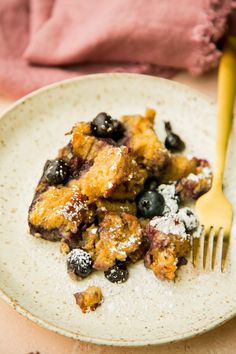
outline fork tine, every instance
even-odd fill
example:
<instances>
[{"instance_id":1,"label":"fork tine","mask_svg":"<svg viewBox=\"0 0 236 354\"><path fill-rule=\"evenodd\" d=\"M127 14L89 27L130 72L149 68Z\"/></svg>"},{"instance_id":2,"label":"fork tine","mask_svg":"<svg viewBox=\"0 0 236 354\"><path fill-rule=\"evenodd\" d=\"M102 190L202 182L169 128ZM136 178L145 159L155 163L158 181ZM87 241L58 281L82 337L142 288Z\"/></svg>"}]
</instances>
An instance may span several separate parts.
<instances>
[{"instance_id":1,"label":"fork tine","mask_svg":"<svg viewBox=\"0 0 236 354\"><path fill-rule=\"evenodd\" d=\"M223 232L222 228L220 228L217 236L216 249L215 263L214 268L220 268L218 269L222 270L222 266L223 250Z\"/></svg>"},{"instance_id":2,"label":"fork tine","mask_svg":"<svg viewBox=\"0 0 236 354\"><path fill-rule=\"evenodd\" d=\"M212 270L214 271L216 264L216 260L217 252L219 249L220 236L220 232L216 233L215 233L213 240L213 244L212 257Z\"/></svg>"},{"instance_id":3,"label":"fork tine","mask_svg":"<svg viewBox=\"0 0 236 354\"><path fill-rule=\"evenodd\" d=\"M204 271L206 267L206 261L207 257L208 247L209 233L207 232L206 231L204 235L203 246L203 267Z\"/></svg>"},{"instance_id":4,"label":"fork tine","mask_svg":"<svg viewBox=\"0 0 236 354\"><path fill-rule=\"evenodd\" d=\"M224 271L225 263L226 260L229 247L229 234L225 233L224 232L223 228L220 228L218 233L215 239L214 251L213 252L213 271L216 267L218 268L219 267L222 272Z\"/></svg>"},{"instance_id":5,"label":"fork tine","mask_svg":"<svg viewBox=\"0 0 236 354\"><path fill-rule=\"evenodd\" d=\"M197 233L197 237L193 238L193 253L192 251L193 259L193 264L195 268L197 267L202 268L203 266L203 261L204 243L204 227L202 226L198 229Z\"/></svg>"},{"instance_id":6,"label":"fork tine","mask_svg":"<svg viewBox=\"0 0 236 354\"><path fill-rule=\"evenodd\" d=\"M205 231L203 243L203 267L204 271L206 269L206 265L207 257L208 253L209 237L211 229L212 228L208 229L205 226Z\"/></svg>"},{"instance_id":7,"label":"fork tine","mask_svg":"<svg viewBox=\"0 0 236 354\"><path fill-rule=\"evenodd\" d=\"M192 254L192 262L194 267L196 268L197 264L197 259L199 250L200 238L201 237L195 237L194 239L193 237L193 242L192 249L193 247Z\"/></svg>"},{"instance_id":8,"label":"fork tine","mask_svg":"<svg viewBox=\"0 0 236 354\"><path fill-rule=\"evenodd\" d=\"M204 264L204 257L205 235L205 230L203 226L202 228L202 233L200 237L199 254L198 260L199 268L205 269L203 268Z\"/></svg>"},{"instance_id":9,"label":"fork tine","mask_svg":"<svg viewBox=\"0 0 236 354\"><path fill-rule=\"evenodd\" d=\"M192 244L192 263L195 268L196 268L197 264L198 257L199 253L200 245L200 239L203 233L203 226L199 226L198 230L195 233L195 235L193 235Z\"/></svg>"},{"instance_id":10,"label":"fork tine","mask_svg":"<svg viewBox=\"0 0 236 354\"><path fill-rule=\"evenodd\" d=\"M221 267L221 272L224 272L225 265L228 252L229 248L229 243L230 239L229 241L230 234L227 233L227 234L223 232L223 229L222 231L222 250Z\"/></svg>"},{"instance_id":11,"label":"fork tine","mask_svg":"<svg viewBox=\"0 0 236 354\"><path fill-rule=\"evenodd\" d=\"M213 248L213 244L215 236L215 231L213 227L210 227L208 233L205 234L204 247L203 262L203 266L204 270L212 270L212 262Z\"/></svg>"}]
</instances>

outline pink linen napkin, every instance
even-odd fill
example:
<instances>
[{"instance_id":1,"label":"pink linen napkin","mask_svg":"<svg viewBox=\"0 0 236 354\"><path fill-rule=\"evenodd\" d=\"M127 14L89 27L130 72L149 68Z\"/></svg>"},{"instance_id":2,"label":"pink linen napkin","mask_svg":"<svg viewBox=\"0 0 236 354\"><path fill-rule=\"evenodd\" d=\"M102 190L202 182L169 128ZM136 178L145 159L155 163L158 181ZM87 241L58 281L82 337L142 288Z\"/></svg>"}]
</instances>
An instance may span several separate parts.
<instances>
[{"instance_id":1,"label":"pink linen napkin","mask_svg":"<svg viewBox=\"0 0 236 354\"><path fill-rule=\"evenodd\" d=\"M222 37L226 28L227 19L236 0L99 0L1 0L0 5L0 92L14 97L19 97L35 89L52 82L82 74L101 72L120 72L124 71L160 75L168 78L178 69L186 69L195 74L201 73L217 65L220 53L216 46L216 42Z\"/></svg>"}]
</instances>

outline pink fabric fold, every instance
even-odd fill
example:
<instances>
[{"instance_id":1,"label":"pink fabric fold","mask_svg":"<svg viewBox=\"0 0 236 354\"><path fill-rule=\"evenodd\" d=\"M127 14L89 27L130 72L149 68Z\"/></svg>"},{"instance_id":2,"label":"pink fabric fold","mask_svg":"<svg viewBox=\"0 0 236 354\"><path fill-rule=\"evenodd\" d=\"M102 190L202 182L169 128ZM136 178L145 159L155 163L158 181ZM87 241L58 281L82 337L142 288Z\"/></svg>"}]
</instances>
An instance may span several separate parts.
<instances>
[{"instance_id":1,"label":"pink fabric fold","mask_svg":"<svg viewBox=\"0 0 236 354\"><path fill-rule=\"evenodd\" d=\"M227 25L227 20L235 4L234 0L122 0L1 0L0 5L0 91L12 97L19 97L37 88L53 82L78 75L100 72L130 72L152 74L170 78L177 69L185 69L194 74L199 74L217 65L220 53L215 43L224 35Z\"/></svg>"}]
</instances>

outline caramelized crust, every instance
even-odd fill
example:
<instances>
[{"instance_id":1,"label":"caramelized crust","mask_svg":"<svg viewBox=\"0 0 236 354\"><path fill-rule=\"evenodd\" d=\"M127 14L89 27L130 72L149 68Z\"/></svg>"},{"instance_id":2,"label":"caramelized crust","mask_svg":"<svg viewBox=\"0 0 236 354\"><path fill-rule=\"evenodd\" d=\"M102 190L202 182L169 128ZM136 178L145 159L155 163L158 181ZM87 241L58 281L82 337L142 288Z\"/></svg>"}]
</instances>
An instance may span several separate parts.
<instances>
[{"instance_id":1,"label":"caramelized crust","mask_svg":"<svg viewBox=\"0 0 236 354\"><path fill-rule=\"evenodd\" d=\"M91 135L91 131L90 124L91 123L81 122L75 125L72 130L72 134L71 143L73 156L78 156L83 161L92 161L96 158L100 151L100 149L107 145L110 145L103 139L99 139Z\"/></svg>"},{"instance_id":2,"label":"caramelized crust","mask_svg":"<svg viewBox=\"0 0 236 354\"><path fill-rule=\"evenodd\" d=\"M83 313L85 313L89 311L93 311L101 304L103 300L103 297L100 287L90 286L85 291L76 293L74 295L76 300L76 304L80 307Z\"/></svg>"},{"instance_id":3,"label":"caramelized crust","mask_svg":"<svg viewBox=\"0 0 236 354\"><path fill-rule=\"evenodd\" d=\"M87 198L78 191L67 187L57 187L51 186L37 197L32 206L29 215L29 224L34 230L39 232L44 229L48 231L58 230L58 238L77 232L79 225L83 222L91 222L93 219L94 212L92 207L88 205Z\"/></svg>"},{"instance_id":4,"label":"caramelized crust","mask_svg":"<svg viewBox=\"0 0 236 354\"><path fill-rule=\"evenodd\" d=\"M125 261L128 255L136 251L140 245L142 241L143 234L141 226L137 218L129 214L125 213L118 214L110 212L106 214L103 220L99 226L99 235L100 239L96 245L96 258L94 262L94 268L101 270L106 270L114 265L116 260Z\"/></svg>"},{"instance_id":5,"label":"caramelized crust","mask_svg":"<svg viewBox=\"0 0 236 354\"><path fill-rule=\"evenodd\" d=\"M80 122L73 127L72 132L72 137L71 141L73 154L78 155L84 160L87 160L88 158L89 153L97 139L93 136L90 135L91 132L90 127L90 123L82 122Z\"/></svg>"},{"instance_id":6,"label":"caramelized crust","mask_svg":"<svg viewBox=\"0 0 236 354\"><path fill-rule=\"evenodd\" d=\"M151 174L159 175L161 171L166 164L169 158L169 153L165 148L163 144L158 138L155 132L154 128L155 110L148 109L144 117L140 115L132 116L124 116L120 119L124 124L127 130L127 138L125 142L132 150L138 163L142 163Z\"/></svg>"},{"instance_id":7,"label":"caramelized crust","mask_svg":"<svg viewBox=\"0 0 236 354\"><path fill-rule=\"evenodd\" d=\"M198 160L195 158L189 159L186 157L182 155L171 155L170 161L169 162L166 168L163 173L160 177L160 181L161 183L165 183L177 181L184 177L185 177L191 173L196 173Z\"/></svg>"},{"instance_id":8,"label":"caramelized crust","mask_svg":"<svg viewBox=\"0 0 236 354\"><path fill-rule=\"evenodd\" d=\"M118 185L128 180L131 178L132 168L132 157L129 152L127 147L123 146L119 147L115 147L111 145L107 145L100 149L94 160L93 164L77 181L73 181L69 182L69 185L76 185L79 190L91 200L95 200L98 198L103 197L105 198L110 196L116 187Z\"/></svg>"}]
</instances>

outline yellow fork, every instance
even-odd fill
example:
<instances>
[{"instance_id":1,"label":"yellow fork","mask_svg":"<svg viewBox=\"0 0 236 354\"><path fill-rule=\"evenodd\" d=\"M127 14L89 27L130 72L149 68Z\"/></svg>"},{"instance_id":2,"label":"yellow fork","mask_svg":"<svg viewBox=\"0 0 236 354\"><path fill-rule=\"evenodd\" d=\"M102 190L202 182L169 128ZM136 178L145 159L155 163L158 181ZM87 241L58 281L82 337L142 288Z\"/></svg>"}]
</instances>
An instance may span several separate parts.
<instances>
[{"instance_id":1,"label":"yellow fork","mask_svg":"<svg viewBox=\"0 0 236 354\"><path fill-rule=\"evenodd\" d=\"M193 263L196 267L198 259L202 264L205 270L206 264L210 264L210 269L214 269L216 258L216 254L219 254L221 269L223 271L228 250L233 214L232 205L225 196L222 189L225 161L229 137L231 129L232 123L234 102L236 90L236 37L229 37L228 39L220 62L218 76L218 106L217 125L216 152L213 179L212 186L209 192L198 199L196 205L196 212L203 229L201 239L194 238L193 243ZM200 248L201 250L201 255L199 258Z\"/></svg>"}]
</instances>

